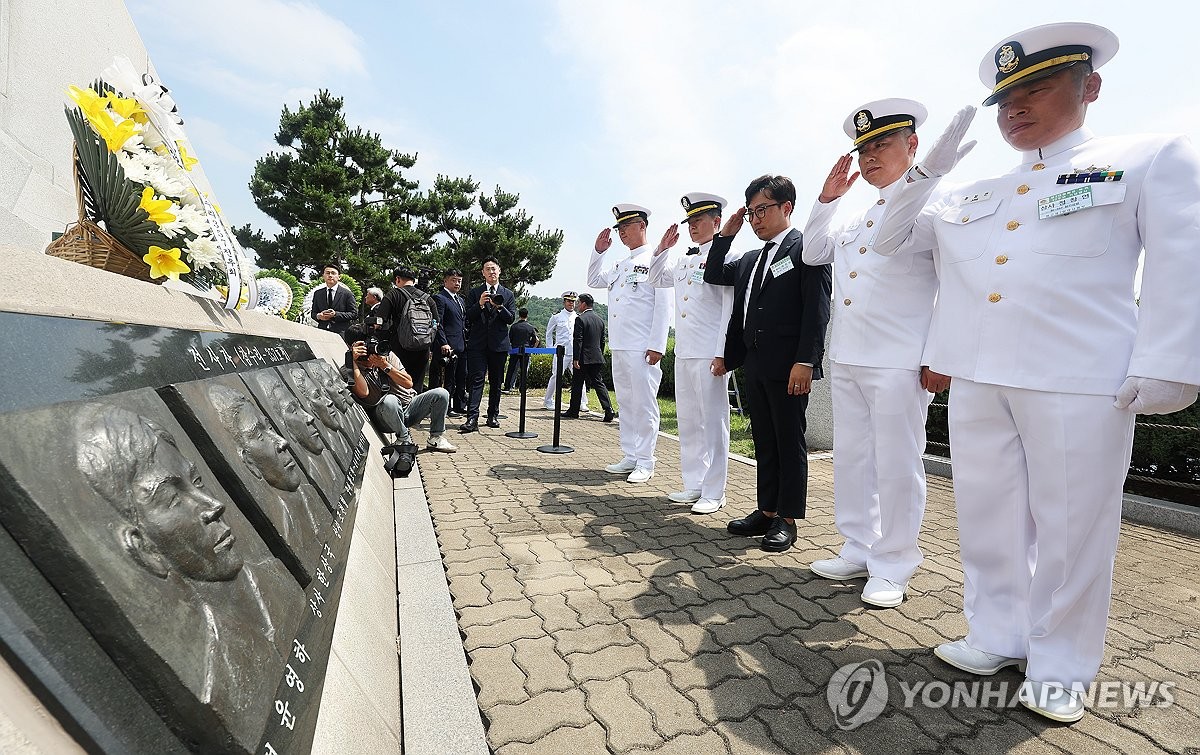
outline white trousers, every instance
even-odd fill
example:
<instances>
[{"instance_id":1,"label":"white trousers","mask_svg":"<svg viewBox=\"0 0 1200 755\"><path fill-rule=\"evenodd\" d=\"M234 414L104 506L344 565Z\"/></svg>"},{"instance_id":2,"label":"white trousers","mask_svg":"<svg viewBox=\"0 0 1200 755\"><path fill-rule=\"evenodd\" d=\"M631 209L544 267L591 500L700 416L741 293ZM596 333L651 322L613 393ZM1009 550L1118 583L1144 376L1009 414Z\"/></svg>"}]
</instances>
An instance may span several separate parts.
<instances>
[{"instance_id":1,"label":"white trousers","mask_svg":"<svg viewBox=\"0 0 1200 755\"><path fill-rule=\"evenodd\" d=\"M906 584L924 558L917 544L926 501L926 480L922 457L926 441L925 423L932 395L920 386L920 371L847 365L831 363L831 389L834 423L834 483L836 527L845 540L839 556L854 563L866 565L870 575Z\"/></svg>"},{"instance_id":2,"label":"white trousers","mask_svg":"<svg viewBox=\"0 0 1200 755\"><path fill-rule=\"evenodd\" d=\"M657 394L662 372L659 364L652 366L647 363L644 351L619 350L612 352L612 367L614 386L619 403L620 420L619 425L620 446L624 455L623 461L633 461L639 466L653 471L655 459L654 454L660 417Z\"/></svg>"},{"instance_id":3,"label":"white trousers","mask_svg":"<svg viewBox=\"0 0 1200 755\"><path fill-rule=\"evenodd\" d=\"M549 381L544 398L544 408L554 408L555 394L558 388L557 359L556 355L551 355L552 360ZM564 372L570 373L573 377L572 353L568 351L564 356ZM564 389L564 395L561 402L564 412L570 400L570 386L566 385ZM586 391L582 394L581 410L585 411L589 410L587 399L588 395Z\"/></svg>"},{"instance_id":4,"label":"white trousers","mask_svg":"<svg viewBox=\"0 0 1200 755\"><path fill-rule=\"evenodd\" d=\"M1094 680L1103 657L1113 571L1121 519L1122 489L1132 450L1135 415L1113 408L1113 396L1052 393L984 384L955 378L951 390L949 421L964 578L964 611L969 627L967 642L983 651L1028 659L1026 677L1032 681L1088 685Z\"/></svg>"},{"instance_id":5,"label":"white trousers","mask_svg":"<svg viewBox=\"0 0 1200 755\"><path fill-rule=\"evenodd\" d=\"M683 486L684 490L700 490L703 498L719 499L724 496L728 469L730 422L730 411L728 395L728 373L720 377L714 376L710 370L712 359L697 358L685 359L675 358L675 388Z\"/></svg>"}]
</instances>

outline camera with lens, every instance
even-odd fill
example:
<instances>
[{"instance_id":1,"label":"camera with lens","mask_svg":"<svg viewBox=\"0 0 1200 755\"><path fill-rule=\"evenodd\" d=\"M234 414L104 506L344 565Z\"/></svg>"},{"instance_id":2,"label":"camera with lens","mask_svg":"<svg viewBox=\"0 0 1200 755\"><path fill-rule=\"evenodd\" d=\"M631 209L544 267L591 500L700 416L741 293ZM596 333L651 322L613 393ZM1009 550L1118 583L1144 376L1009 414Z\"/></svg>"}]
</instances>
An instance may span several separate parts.
<instances>
[{"instance_id":1,"label":"camera with lens","mask_svg":"<svg viewBox=\"0 0 1200 755\"><path fill-rule=\"evenodd\" d=\"M367 356L376 355L385 356L390 350L387 322L382 317L368 317L363 321L369 335L364 342Z\"/></svg>"}]
</instances>

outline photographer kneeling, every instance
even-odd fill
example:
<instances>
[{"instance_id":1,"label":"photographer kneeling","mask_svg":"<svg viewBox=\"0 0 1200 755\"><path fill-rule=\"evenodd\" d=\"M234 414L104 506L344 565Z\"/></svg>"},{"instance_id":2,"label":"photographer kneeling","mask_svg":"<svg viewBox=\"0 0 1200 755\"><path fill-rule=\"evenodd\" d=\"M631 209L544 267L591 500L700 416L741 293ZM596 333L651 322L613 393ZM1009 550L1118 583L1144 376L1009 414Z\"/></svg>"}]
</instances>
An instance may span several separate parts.
<instances>
[{"instance_id":1,"label":"photographer kneeling","mask_svg":"<svg viewBox=\"0 0 1200 755\"><path fill-rule=\"evenodd\" d=\"M457 450L443 435L450 394L444 389L434 388L419 394L415 393L411 376L376 338L369 337L365 327L355 324L342 334L349 348L341 372L356 402L362 406L379 429L397 434L402 443L411 443L410 428L426 417L430 417L430 433L427 443L429 449L449 453Z\"/></svg>"}]
</instances>

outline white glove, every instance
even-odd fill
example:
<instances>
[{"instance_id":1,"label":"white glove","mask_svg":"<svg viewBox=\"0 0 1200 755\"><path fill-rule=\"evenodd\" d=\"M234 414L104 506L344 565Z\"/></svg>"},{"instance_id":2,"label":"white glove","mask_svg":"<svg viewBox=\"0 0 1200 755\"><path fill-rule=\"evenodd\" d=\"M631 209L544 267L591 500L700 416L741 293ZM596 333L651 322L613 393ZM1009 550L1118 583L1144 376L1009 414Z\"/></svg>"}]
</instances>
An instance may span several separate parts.
<instances>
[{"instance_id":1,"label":"white glove","mask_svg":"<svg viewBox=\"0 0 1200 755\"><path fill-rule=\"evenodd\" d=\"M1196 401L1200 387L1188 384L1141 377L1131 376L1126 378L1116 396L1114 407L1138 414L1169 414L1186 408Z\"/></svg>"},{"instance_id":2,"label":"white glove","mask_svg":"<svg viewBox=\"0 0 1200 755\"><path fill-rule=\"evenodd\" d=\"M959 146L973 120L976 110L975 106L966 106L957 113L941 136L928 151L916 170L930 177L941 177L948 173L973 149L977 142L973 140L963 145Z\"/></svg>"}]
</instances>

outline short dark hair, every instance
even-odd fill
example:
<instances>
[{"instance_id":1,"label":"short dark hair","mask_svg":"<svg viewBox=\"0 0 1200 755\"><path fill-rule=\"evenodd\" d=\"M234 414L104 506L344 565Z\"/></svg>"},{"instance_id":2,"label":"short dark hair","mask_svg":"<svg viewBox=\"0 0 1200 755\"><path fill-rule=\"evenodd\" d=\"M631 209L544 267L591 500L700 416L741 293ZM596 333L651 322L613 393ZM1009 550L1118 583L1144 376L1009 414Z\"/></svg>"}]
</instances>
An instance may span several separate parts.
<instances>
[{"instance_id":1,"label":"short dark hair","mask_svg":"<svg viewBox=\"0 0 1200 755\"><path fill-rule=\"evenodd\" d=\"M583 293L578 296L578 301L582 302L590 307L594 304L594 300L592 296L588 293Z\"/></svg>"},{"instance_id":2,"label":"short dark hair","mask_svg":"<svg viewBox=\"0 0 1200 755\"><path fill-rule=\"evenodd\" d=\"M527 318L529 314L529 310L525 307L521 307L518 311L519 318Z\"/></svg>"},{"instance_id":3,"label":"short dark hair","mask_svg":"<svg viewBox=\"0 0 1200 755\"><path fill-rule=\"evenodd\" d=\"M360 323L354 323L347 328L342 334L344 340L347 345L351 345L359 341L365 341L367 337L366 329L364 325Z\"/></svg>"},{"instance_id":4,"label":"short dark hair","mask_svg":"<svg viewBox=\"0 0 1200 755\"><path fill-rule=\"evenodd\" d=\"M447 269L443 274L443 279L450 277L463 277L463 273L459 269L455 268Z\"/></svg>"},{"instance_id":5,"label":"short dark hair","mask_svg":"<svg viewBox=\"0 0 1200 755\"><path fill-rule=\"evenodd\" d=\"M753 180L745 190L745 197L747 206L756 194L763 192L771 199L780 203L789 202L795 207L796 197L796 189L791 179L785 176L765 174Z\"/></svg>"},{"instance_id":6,"label":"short dark hair","mask_svg":"<svg viewBox=\"0 0 1200 755\"><path fill-rule=\"evenodd\" d=\"M482 260L480 264L480 268L484 267L489 262L496 264L498 267L502 267L497 259L493 256L489 255Z\"/></svg>"},{"instance_id":7,"label":"short dark hair","mask_svg":"<svg viewBox=\"0 0 1200 755\"><path fill-rule=\"evenodd\" d=\"M323 266L322 271L322 275L326 269L333 268L340 276L341 272L339 265L333 262L329 262Z\"/></svg>"},{"instance_id":8,"label":"short dark hair","mask_svg":"<svg viewBox=\"0 0 1200 755\"><path fill-rule=\"evenodd\" d=\"M393 279L400 278L407 280L417 280L417 275L414 270L402 264L397 264L392 273Z\"/></svg>"}]
</instances>

